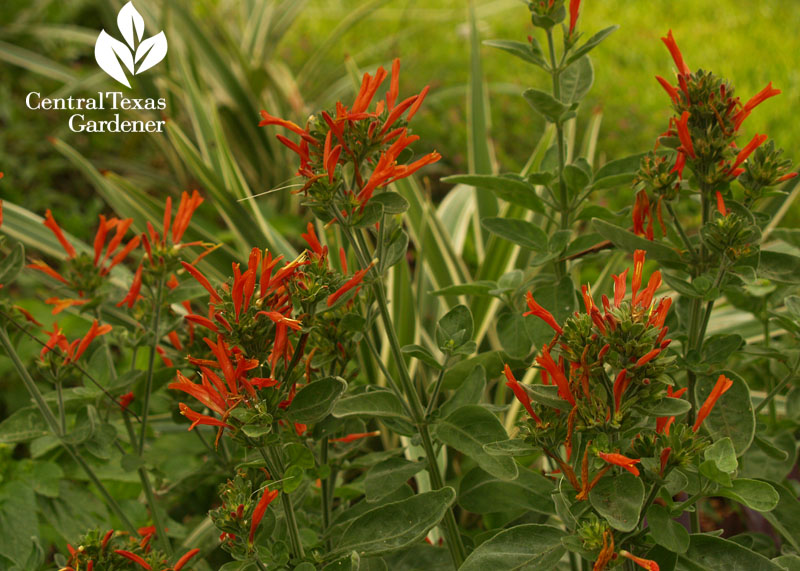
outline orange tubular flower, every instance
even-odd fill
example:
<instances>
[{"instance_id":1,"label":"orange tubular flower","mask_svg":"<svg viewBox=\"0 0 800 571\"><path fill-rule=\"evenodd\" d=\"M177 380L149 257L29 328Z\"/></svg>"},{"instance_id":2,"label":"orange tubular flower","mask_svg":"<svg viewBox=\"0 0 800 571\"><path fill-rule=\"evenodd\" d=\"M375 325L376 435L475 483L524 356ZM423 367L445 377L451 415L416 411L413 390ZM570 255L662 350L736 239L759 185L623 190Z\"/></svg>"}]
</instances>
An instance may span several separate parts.
<instances>
[{"instance_id":1,"label":"orange tubular flower","mask_svg":"<svg viewBox=\"0 0 800 571\"><path fill-rule=\"evenodd\" d=\"M140 294L142 283L142 266L140 263L135 273L132 283L128 292L123 300L116 304L117 308L123 305L127 305L130 310L133 306L140 296Z\"/></svg>"},{"instance_id":2,"label":"orange tubular flower","mask_svg":"<svg viewBox=\"0 0 800 571\"><path fill-rule=\"evenodd\" d=\"M82 300L64 299L52 297L45 300L45 303L49 305L53 305L52 315L56 315L69 308L75 306L79 306L87 304L91 300Z\"/></svg>"},{"instance_id":3,"label":"orange tubular flower","mask_svg":"<svg viewBox=\"0 0 800 571\"><path fill-rule=\"evenodd\" d=\"M630 381L627 377L627 369L622 369L616 378L613 387L615 410L615 412L620 410L621 398Z\"/></svg>"},{"instance_id":4,"label":"orange tubular flower","mask_svg":"<svg viewBox=\"0 0 800 571\"><path fill-rule=\"evenodd\" d=\"M55 220L50 209L47 208L43 224L52 231L64 250L67 254L68 258L73 259L76 255L76 251L75 249L64 236L63 232Z\"/></svg>"},{"instance_id":5,"label":"orange tubular flower","mask_svg":"<svg viewBox=\"0 0 800 571\"><path fill-rule=\"evenodd\" d=\"M781 93L781 91L772 87L772 81L765 88L753 97L744 105L742 109L738 111L734 117L734 121L735 129L738 130L743 122L750 114L754 108L764 101Z\"/></svg>"},{"instance_id":6,"label":"orange tubular flower","mask_svg":"<svg viewBox=\"0 0 800 571\"><path fill-rule=\"evenodd\" d=\"M686 64L674 38L671 30L669 30L668 35L661 38L662 42L666 45L671 54L680 74L690 75L691 71L687 64Z\"/></svg>"},{"instance_id":7,"label":"orange tubular flower","mask_svg":"<svg viewBox=\"0 0 800 571\"><path fill-rule=\"evenodd\" d=\"M525 390L519 383L514 376L509 366L506 364L504 368L504 373L507 380L506 384L512 391L517 399L523 406L531 417L535 420L537 424L541 424L541 420L532 409L530 397Z\"/></svg>"},{"instance_id":8,"label":"orange tubular flower","mask_svg":"<svg viewBox=\"0 0 800 571\"><path fill-rule=\"evenodd\" d=\"M626 287L628 268L627 268L621 274L612 276L614 283L614 307L619 308L626 294Z\"/></svg>"},{"instance_id":9,"label":"orange tubular flower","mask_svg":"<svg viewBox=\"0 0 800 571\"><path fill-rule=\"evenodd\" d=\"M675 421L675 416L670 416L668 417L658 417L656 423L656 433L669 435L671 424ZM688 389L685 387L673 392L673 387L669 386L667 389L667 397L680 398Z\"/></svg>"},{"instance_id":10,"label":"orange tubular flower","mask_svg":"<svg viewBox=\"0 0 800 571\"><path fill-rule=\"evenodd\" d=\"M659 565L655 561L649 560L635 556L625 550L621 550L619 553L624 557L632 561L642 568L648 571L660 571Z\"/></svg>"},{"instance_id":11,"label":"orange tubular flower","mask_svg":"<svg viewBox=\"0 0 800 571\"><path fill-rule=\"evenodd\" d=\"M656 79L665 90L668 94L674 104L679 104L679 95L677 89L670 84L667 80L660 76L656 76Z\"/></svg>"},{"instance_id":12,"label":"orange tubular flower","mask_svg":"<svg viewBox=\"0 0 800 571\"><path fill-rule=\"evenodd\" d=\"M553 380L558 388L559 396L569 403L574 407L575 405L575 400L570 389L568 381L563 371L555 362L550 354L549 350L545 348L540 356L536 357L536 362L544 368Z\"/></svg>"},{"instance_id":13,"label":"orange tubular flower","mask_svg":"<svg viewBox=\"0 0 800 571\"><path fill-rule=\"evenodd\" d=\"M731 167L730 172L735 171L739 165L743 163L755 149L761 145L767 138L767 135L760 135L756 134L750 142L738 153L735 161Z\"/></svg>"},{"instance_id":14,"label":"orange tubular flower","mask_svg":"<svg viewBox=\"0 0 800 571\"><path fill-rule=\"evenodd\" d=\"M713 408L719 398L733 385L733 381L721 374L718 378L711 392L699 410L694 424L692 430L696 433Z\"/></svg>"},{"instance_id":15,"label":"orange tubular flower","mask_svg":"<svg viewBox=\"0 0 800 571\"><path fill-rule=\"evenodd\" d=\"M139 566L148 571L152 571L152 568L143 558L136 554L126 550L115 550L115 553L132 561L138 564Z\"/></svg>"},{"instance_id":16,"label":"orange tubular flower","mask_svg":"<svg viewBox=\"0 0 800 571\"><path fill-rule=\"evenodd\" d=\"M268 506L280 493L278 489L271 491L265 488L263 493L253 512L249 536L249 541L252 545L254 538L254 536L258 526L264 515Z\"/></svg>"},{"instance_id":17,"label":"orange tubular flower","mask_svg":"<svg viewBox=\"0 0 800 571\"><path fill-rule=\"evenodd\" d=\"M679 119L674 121L681 144L680 151L694 159L696 156L688 126L688 121L691 115L688 111L684 111Z\"/></svg>"},{"instance_id":18,"label":"orange tubular flower","mask_svg":"<svg viewBox=\"0 0 800 571\"><path fill-rule=\"evenodd\" d=\"M641 461L638 459L632 459L618 453L609 453L599 452L598 454L600 458L609 463L620 467L631 473L635 476L639 476L640 472L634 465Z\"/></svg>"},{"instance_id":19,"label":"orange tubular flower","mask_svg":"<svg viewBox=\"0 0 800 571\"><path fill-rule=\"evenodd\" d=\"M185 554L178 560L173 568L173 571L181 571L186 564L191 559L201 551L197 547L189 551Z\"/></svg>"},{"instance_id":20,"label":"orange tubular flower","mask_svg":"<svg viewBox=\"0 0 800 571\"><path fill-rule=\"evenodd\" d=\"M526 300L530 311L523 314L523 316L528 316L533 315L543 320L559 335L563 334L563 330L551 313L538 304L535 300L531 292L530 291L526 293Z\"/></svg>"},{"instance_id":21,"label":"orange tubular flower","mask_svg":"<svg viewBox=\"0 0 800 571\"><path fill-rule=\"evenodd\" d=\"M658 348L653 349L643 356L638 359L636 363L636 367L641 367L655 358L661 353L662 349Z\"/></svg>"},{"instance_id":22,"label":"orange tubular flower","mask_svg":"<svg viewBox=\"0 0 800 571\"><path fill-rule=\"evenodd\" d=\"M718 212L723 216L727 216L728 212L722 194L718 191L716 191L716 203Z\"/></svg>"},{"instance_id":23,"label":"orange tubular flower","mask_svg":"<svg viewBox=\"0 0 800 571\"><path fill-rule=\"evenodd\" d=\"M331 443L332 442L350 443L361 439L378 436L382 433L379 431L372 431L374 432L360 433L354 433L343 437L330 439Z\"/></svg>"},{"instance_id":24,"label":"orange tubular flower","mask_svg":"<svg viewBox=\"0 0 800 571\"><path fill-rule=\"evenodd\" d=\"M205 276L196 268L188 262L182 261L181 263L186 270L188 272L206 289L211 297L212 302L217 303L221 302L222 300Z\"/></svg>"},{"instance_id":25,"label":"orange tubular flower","mask_svg":"<svg viewBox=\"0 0 800 571\"><path fill-rule=\"evenodd\" d=\"M609 530L604 530L603 535L603 546L593 567L592 571L605 571L608 564L615 556L615 550L613 532Z\"/></svg>"},{"instance_id":26,"label":"orange tubular flower","mask_svg":"<svg viewBox=\"0 0 800 571\"><path fill-rule=\"evenodd\" d=\"M361 283L364 277L370 269L374 266L375 262L373 261L368 267L358 271L350 278L338 289L328 297L327 304L328 307L332 306L340 298L349 291Z\"/></svg>"},{"instance_id":27,"label":"orange tubular flower","mask_svg":"<svg viewBox=\"0 0 800 571\"><path fill-rule=\"evenodd\" d=\"M579 16L581 0L570 0L569 10L570 14L570 19L569 30L568 35L572 35L576 26Z\"/></svg>"},{"instance_id":28,"label":"orange tubular flower","mask_svg":"<svg viewBox=\"0 0 800 571\"><path fill-rule=\"evenodd\" d=\"M641 285L643 268L646 252L643 250L635 250L633 257L634 263L634 268L632 280L632 300L635 300Z\"/></svg>"}]
</instances>

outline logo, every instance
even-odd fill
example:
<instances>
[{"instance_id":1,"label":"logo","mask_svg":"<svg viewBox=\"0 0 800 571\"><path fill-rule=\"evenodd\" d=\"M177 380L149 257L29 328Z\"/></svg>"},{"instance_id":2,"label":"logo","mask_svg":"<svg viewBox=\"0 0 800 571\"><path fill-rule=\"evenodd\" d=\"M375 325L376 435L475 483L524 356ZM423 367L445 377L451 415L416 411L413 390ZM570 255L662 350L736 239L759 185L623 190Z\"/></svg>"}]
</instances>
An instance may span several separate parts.
<instances>
[{"instance_id":1,"label":"logo","mask_svg":"<svg viewBox=\"0 0 800 571\"><path fill-rule=\"evenodd\" d=\"M142 16L129 0L120 11L117 18L117 25L125 43L121 42L110 35L103 29L97 39L95 46L95 58L101 69L118 82L129 88L131 87L126 71L132 75L138 75L160 63L166 55L168 48L167 40L163 31L156 35L143 40L145 24Z\"/></svg>"}]
</instances>

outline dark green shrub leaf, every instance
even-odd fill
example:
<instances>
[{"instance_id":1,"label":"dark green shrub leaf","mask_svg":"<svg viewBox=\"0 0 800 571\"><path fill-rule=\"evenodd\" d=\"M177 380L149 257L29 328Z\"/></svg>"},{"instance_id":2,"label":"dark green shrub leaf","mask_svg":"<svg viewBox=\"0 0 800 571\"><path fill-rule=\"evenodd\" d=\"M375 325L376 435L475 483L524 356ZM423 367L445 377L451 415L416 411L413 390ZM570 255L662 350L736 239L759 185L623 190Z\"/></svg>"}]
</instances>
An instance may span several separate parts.
<instances>
[{"instance_id":1,"label":"dark green shrub leaf","mask_svg":"<svg viewBox=\"0 0 800 571\"><path fill-rule=\"evenodd\" d=\"M479 546L472 552L459 569L459 571L481 571L507 569L531 571L548 571L556 566L566 551L560 540L566 535L562 530L549 526L534 524L526 524L504 530Z\"/></svg>"},{"instance_id":2,"label":"dark green shrub leaf","mask_svg":"<svg viewBox=\"0 0 800 571\"><path fill-rule=\"evenodd\" d=\"M675 250L658 242L648 240L620 227L600 219L594 219L592 222L595 230L606 239L610 241L619 248L627 252L632 253L637 249L645 250L648 259L655 260L668 264L682 266L680 257Z\"/></svg>"},{"instance_id":3,"label":"dark green shrub leaf","mask_svg":"<svg viewBox=\"0 0 800 571\"><path fill-rule=\"evenodd\" d=\"M344 531L335 546L335 552L347 552L354 550L363 555L375 555L401 549L420 541L432 527L438 523L455 500L456 494L454 488L446 487L439 490L419 494L407 499L377 507L354 519Z\"/></svg>"},{"instance_id":4,"label":"dark green shrub leaf","mask_svg":"<svg viewBox=\"0 0 800 571\"><path fill-rule=\"evenodd\" d=\"M375 465L367 472L364 483L366 497L367 501L372 502L379 500L394 492L401 487L412 477L425 468L425 464L421 462L413 462L397 457L392 457Z\"/></svg>"},{"instance_id":5,"label":"dark green shrub leaf","mask_svg":"<svg viewBox=\"0 0 800 571\"><path fill-rule=\"evenodd\" d=\"M574 62L561 72L559 77L561 101L568 104L579 102L584 97L591 87L594 81L594 72L591 60L587 57L582 57Z\"/></svg>"},{"instance_id":6,"label":"dark green shrub leaf","mask_svg":"<svg viewBox=\"0 0 800 571\"><path fill-rule=\"evenodd\" d=\"M481 400L486 387L486 372L484 368L479 365L472 370L452 395L438 410L440 416L445 417L457 409L463 406L468 405L478 404Z\"/></svg>"},{"instance_id":7,"label":"dark green shrub leaf","mask_svg":"<svg viewBox=\"0 0 800 571\"><path fill-rule=\"evenodd\" d=\"M736 479L731 488L720 488L716 494L732 499L754 510L761 512L767 512L773 510L777 505L779 501L779 497L778 493L773 486L768 483L762 481L746 479Z\"/></svg>"},{"instance_id":8,"label":"dark green shrub leaf","mask_svg":"<svg viewBox=\"0 0 800 571\"><path fill-rule=\"evenodd\" d=\"M467 175L455 175L442 178L442 182L454 184L462 184L492 191L499 198L508 202L536 212L544 212L543 204L536 193L533 185L527 181L515 175L501 175L469 174Z\"/></svg>"},{"instance_id":9,"label":"dark green shrub leaf","mask_svg":"<svg viewBox=\"0 0 800 571\"><path fill-rule=\"evenodd\" d=\"M723 472L732 473L738 468L738 462L733 444L730 438L725 437L716 441L705 450L704 457L707 460L711 460L716 464L717 468Z\"/></svg>"},{"instance_id":10,"label":"dark green shrub leaf","mask_svg":"<svg viewBox=\"0 0 800 571\"><path fill-rule=\"evenodd\" d=\"M289 418L294 422L309 424L320 421L330 413L339 398L347 388L347 384L343 379L336 377L327 377L311 383L305 386L298 391L287 411Z\"/></svg>"},{"instance_id":11,"label":"dark green shrub leaf","mask_svg":"<svg viewBox=\"0 0 800 571\"><path fill-rule=\"evenodd\" d=\"M433 368L439 370L443 368L441 364L436 359L428 349L419 345L414 344L401 347L402 354L408 355L421 361Z\"/></svg>"},{"instance_id":12,"label":"dark green shrub leaf","mask_svg":"<svg viewBox=\"0 0 800 571\"><path fill-rule=\"evenodd\" d=\"M774 488L779 497L778 503L774 509L768 512L762 514L770 523L792 546L795 550L800 551L800 503L793 492L781 485L775 483Z\"/></svg>"},{"instance_id":13,"label":"dark green shrub leaf","mask_svg":"<svg viewBox=\"0 0 800 571\"><path fill-rule=\"evenodd\" d=\"M475 460L481 468L498 478L508 480L517 477L517 466L512 458L492 456L485 452L483 448L484 444L500 441L507 440L507 434L497 417L486 409L477 405L468 405L458 409L436 424L434 428L435 436L445 444L461 452Z\"/></svg>"},{"instance_id":14,"label":"dark green shrub leaf","mask_svg":"<svg viewBox=\"0 0 800 571\"><path fill-rule=\"evenodd\" d=\"M31 406L22 408L16 411L10 416L0 423L0 444L14 444L22 442L26 442L49 434L47 426L37 408Z\"/></svg>"},{"instance_id":15,"label":"dark green shrub leaf","mask_svg":"<svg viewBox=\"0 0 800 571\"><path fill-rule=\"evenodd\" d=\"M458 305L452 309L447 313L438 321L436 329L436 338L438 346L443 352L452 351L460 347L471 340L473 332L473 319L470 311L465 305Z\"/></svg>"},{"instance_id":16,"label":"dark green shrub leaf","mask_svg":"<svg viewBox=\"0 0 800 571\"><path fill-rule=\"evenodd\" d=\"M527 327L525 322L526 318L518 311L502 313L497 320L497 330L498 338L503 349L512 359L521 359L527 356L532 350L532 341L528 335Z\"/></svg>"},{"instance_id":17,"label":"dark green shrub leaf","mask_svg":"<svg viewBox=\"0 0 800 571\"><path fill-rule=\"evenodd\" d=\"M507 52L535 65L545 68L547 64L538 41L534 39L534 41L530 43L508 40L486 40L482 44L497 48Z\"/></svg>"},{"instance_id":18,"label":"dark green shrub leaf","mask_svg":"<svg viewBox=\"0 0 800 571\"><path fill-rule=\"evenodd\" d=\"M675 571L730 571L740 569L750 571L781 571L781 568L763 556L752 551L732 541L704 534L691 534L689 550L680 557Z\"/></svg>"},{"instance_id":19,"label":"dark green shrub leaf","mask_svg":"<svg viewBox=\"0 0 800 571\"><path fill-rule=\"evenodd\" d=\"M607 37L616 30L620 26L614 25L597 32L571 54L569 56L566 61L569 64L579 59L596 47Z\"/></svg>"},{"instance_id":20,"label":"dark green shrub leaf","mask_svg":"<svg viewBox=\"0 0 800 571\"><path fill-rule=\"evenodd\" d=\"M669 513L665 508L656 504L652 504L648 509L646 513L650 532L656 543L676 553L685 553L689 547L690 539L688 531L679 523L670 518Z\"/></svg>"},{"instance_id":21,"label":"dark green shrub leaf","mask_svg":"<svg viewBox=\"0 0 800 571\"><path fill-rule=\"evenodd\" d=\"M557 100L549 93L536 89L528 89L523 92L523 96L533 108L549 122L556 123L560 121L569 108L567 105Z\"/></svg>"},{"instance_id":22,"label":"dark green shrub leaf","mask_svg":"<svg viewBox=\"0 0 800 571\"><path fill-rule=\"evenodd\" d=\"M636 527L645 497L644 485L640 478L626 472L616 476L607 476L602 478L589 494L590 503L601 516L605 518L614 529L625 532L631 531Z\"/></svg>"},{"instance_id":23,"label":"dark green shrub leaf","mask_svg":"<svg viewBox=\"0 0 800 571\"><path fill-rule=\"evenodd\" d=\"M482 220L482 226L492 233L521 246L539 252L543 252L547 251L547 236L544 231L538 226L530 222L522 220L501 218L486 218Z\"/></svg>"},{"instance_id":24,"label":"dark green shrub leaf","mask_svg":"<svg viewBox=\"0 0 800 571\"><path fill-rule=\"evenodd\" d=\"M687 400L668 397L664 397L657 403L651 406L645 407L635 407L646 415L658 417L665 416L676 416L687 413L691 408L691 404Z\"/></svg>"},{"instance_id":25,"label":"dark green shrub leaf","mask_svg":"<svg viewBox=\"0 0 800 571\"><path fill-rule=\"evenodd\" d=\"M523 509L547 514L553 511L553 503L551 497L553 483L539 473L520 467L518 478L512 481L500 480L477 467L469 471L460 482L458 499L458 503L466 510L474 513L483 514L507 511L511 512Z\"/></svg>"},{"instance_id":26,"label":"dark green shrub leaf","mask_svg":"<svg viewBox=\"0 0 800 571\"><path fill-rule=\"evenodd\" d=\"M332 411L333 417L340 418L359 416L407 419L402 405L398 397L388 390L377 390L339 399L335 404Z\"/></svg>"},{"instance_id":27,"label":"dark green shrub leaf","mask_svg":"<svg viewBox=\"0 0 800 571\"><path fill-rule=\"evenodd\" d=\"M395 192L387 191L374 195L370 200L370 202L376 202L382 204L384 214L401 214L405 212L409 209L409 202L402 196Z\"/></svg>"}]
</instances>

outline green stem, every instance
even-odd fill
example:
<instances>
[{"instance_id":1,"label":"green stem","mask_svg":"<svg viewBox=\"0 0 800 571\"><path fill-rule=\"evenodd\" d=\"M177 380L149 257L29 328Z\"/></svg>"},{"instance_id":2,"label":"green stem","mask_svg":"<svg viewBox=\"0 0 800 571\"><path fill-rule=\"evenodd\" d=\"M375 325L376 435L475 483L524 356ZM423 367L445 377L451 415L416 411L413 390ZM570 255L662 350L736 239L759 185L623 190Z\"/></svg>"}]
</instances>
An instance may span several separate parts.
<instances>
[{"instance_id":1,"label":"green stem","mask_svg":"<svg viewBox=\"0 0 800 571\"><path fill-rule=\"evenodd\" d=\"M695 260L697 259L697 252L691 243L691 242L675 212L670 202L664 201L665 206L672 217L676 229L687 249Z\"/></svg>"},{"instance_id":2,"label":"green stem","mask_svg":"<svg viewBox=\"0 0 800 571\"><path fill-rule=\"evenodd\" d=\"M137 528L132 523L114 498L102 483L93 470L74 447L65 441L66 434L61 431L57 420L48 406L37 386L25 367L10 340L5 326L0 326L0 344L2 344L29 392L41 414L51 430L57 437L64 448L69 454L81 467L128 531L135 533Z\"/></svg>"},{"instance_id":3,"label":"green stem","mask_svg":"<svg viewBox=\"0 0 800 571\"><path fill-rule=\"evenodd\" d=\"M56 387L58 404L60 425L61 433L65 435L67 431L66 426L66 417L63 396L62 382L59 378L56 382Z\"/></svg>"},{"instance_id":4,"label":"green stem","mask_svg":"<svg viewBox=\"0 0 800 571\"><path fill-rule=\"evenodd\" d=\"M566 157L564 142L563 126L560 120L555 122L557 142L558 163L559 200L560 222L560 229L568 229L570 224L569 218L570 212L566 182L563 174L565 169ZM556 63L555 44L552 29L548 28L546 31L547 36L550 60L550 71L552 79L552 85L553 95L555 99L560 101L560 79L561 67ZM566 273L566 259L560 259L556 264L556 271L559 278Z\"/></svg>"},{"instance_id":5,"label":"green stem","mask_svg":"<svg viewBox=\"0 0 800 571\"><path fill-rule=\"evenodd\" d=\"M156 531L156 539L160 544L165 553L171 557L173 553L171 543L166 533L166 528L157 509L157 503L149 475L143 463L136 469L140 480ZM130 441L132 447L136 450L136 435L128 412L124 409L123 414L123 418ZM142 454L139 454L140 459Z\"/></svg>"},{"instance_id":6,"label":"green stem","mask_svg":"<svg viewBox=\"0 0 800 571\"><path fill-rule=\"evenodd\" d=\"M300 536L294 509L291 499L287 493L283 492L279 494L280 496L284 511L284 515L292 553L295 558L302 559L305 555ZM271 453L260 446L256 446L265 462L268 470L274 479L276 475L279 480L283 478L283 472L280 468L279 462L273 458Z\"/></svg>"},{"instance_id":7,"label":"green stem","mask_svg":"<svg viewBox=\"0 0 800 571\"><path fill-rule=\"evenodd\" d=\"M755 408L755 413L758 414L767 404L771 404L776 396L793 380L800 365L800 357L787 375L776 385L772 388L766 396Z\"/></svg>"},{"instance_id":8,"label":"green stem","mask_svg":"<svg viewBox=\"0 0 800 571\"><path fill-rule=\"evenodd\" d=\"M442 367L439 372L434 388L433 392L431 396L425 411L425 417L426 419L430 417L439 395L447 366L447 363L449 359L449 354L448 354Z\"/></svg>"},{"instance_id":9,"label":"green stem","mask_svg":"<svg viewBox=\"0 0 800 571\"><path fill-rule=\"evenodd\" d=\"M425 450L429 472L433 486L437 490L444 487L444 482L440 472L420 397L410 376L389 310L382 282L376 279L372 286L389 343L389 347L400 375L400 381L410 407L410 411ZM448 509L443 520L447 537L447 545L456 570L463 563L466 553L452 509ZM353 247L362 268L366 268L369 264L362 249L365 245L362 237L357 234L355 238L350 228L342 218L339 212L333 209L333 213L339 223L342 230Z\"/></svg>"},{"instance_id":10,"label":"green stem","mask_svg":"<svg viewBox=\"0 0 800 571\"><path fill-rule=\"evenodd\" d=\"M139 441L138 452L141 457L144 447L148 420L150 399L152 390L155 362L155 358L159 341L159 330L161 314L162 291L164 286L164 279L163 276L159 279L155 296L155 303L151 329L153 336L153 340L150 348L144 398L143 400L142 423Z\"/></svg>"},{"instance_id":11,"label":"green stem","mask_svg":"<svg viewBox=\"0 0 800 571\"><path fill-rule=\"evenodd\" d=\"M330 502L330 493L329 485L330 479L330 475L321 481L321 495L323 527L322 532L324 537L330 526L331 516L330 511L331 507ZM328 437L324 437L320 443L320 466L326 466L328 462L329 442ZM324 541L329 552L331 549L331 543L329 538Z\"/></svg>"}]
</instances>

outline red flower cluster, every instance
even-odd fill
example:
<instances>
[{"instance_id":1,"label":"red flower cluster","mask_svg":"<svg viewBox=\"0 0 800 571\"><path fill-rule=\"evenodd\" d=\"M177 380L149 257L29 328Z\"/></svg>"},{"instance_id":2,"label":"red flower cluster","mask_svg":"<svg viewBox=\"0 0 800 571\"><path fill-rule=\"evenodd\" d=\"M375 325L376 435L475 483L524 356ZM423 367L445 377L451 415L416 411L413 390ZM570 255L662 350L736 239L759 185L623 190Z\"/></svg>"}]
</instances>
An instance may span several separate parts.
<instances>
[{"instance_id":1,"label":"red flower cluster","mask_svg":"<svg viewBox=\"0 0 800 571\"><path fill-rule=\"evenodd\" d=\"M266 111L261 112L263 119L259 126L278 125L300 136L300 142L295 142L282 135L276 135L280 142L299 155L300 163L298 174L307 180L300 192L309 192L317 182L325 186L325 195L330 196L329 187L339 185L336 175L337 165L353 164L356 190L342 189L343 196L362 211L376 189L411 175L424 166L440 160L441 156L434 151L409 164L398 164L398 157L419 137L409 134L406 126L418 110L429 90L426 86L421 92L398 103L400 61L393 61L390 85L384 100L379 100L373 111L369 111L376 94L389 74L380 66L375 75L364 74L360 89L353 103L349 108L337 101L335 112L322 111L321 120L311 119L304 129L292 122L271 115ZM363 172L366 162L373 170L367 178Z\"/></svg>"}]
</instances>

